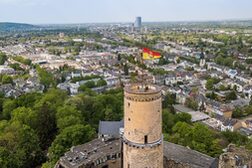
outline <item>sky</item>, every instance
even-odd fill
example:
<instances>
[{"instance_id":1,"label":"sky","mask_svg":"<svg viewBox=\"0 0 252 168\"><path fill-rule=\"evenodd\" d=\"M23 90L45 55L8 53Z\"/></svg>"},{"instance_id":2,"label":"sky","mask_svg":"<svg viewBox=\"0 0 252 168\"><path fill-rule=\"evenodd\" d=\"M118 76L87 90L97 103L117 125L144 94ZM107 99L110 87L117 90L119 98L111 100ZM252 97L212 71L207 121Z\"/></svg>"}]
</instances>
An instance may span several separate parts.
<instances>
[{"instance_id":1,"label":"sky","mask_svg":"<svg viewBox=\"0 0 252 168\"><path fill-rule=\"evenodd\" d=\"M248 19L252 19L252 0L0 0L0 22L12 22L36 24L71 23L95 23L102 22L102 23L109 22L134 22L136 16L141 16L144 22L173 21L206 21L213 20Z\"/></svg>"}]
</instances>

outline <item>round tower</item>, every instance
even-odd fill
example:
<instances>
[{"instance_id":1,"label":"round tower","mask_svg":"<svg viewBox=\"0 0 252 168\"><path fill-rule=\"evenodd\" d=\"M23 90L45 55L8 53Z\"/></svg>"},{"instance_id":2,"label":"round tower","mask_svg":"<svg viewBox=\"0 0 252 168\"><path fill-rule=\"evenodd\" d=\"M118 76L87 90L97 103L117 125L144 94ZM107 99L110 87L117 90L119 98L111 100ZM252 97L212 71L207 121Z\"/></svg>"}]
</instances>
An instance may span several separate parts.
<instances>
[{"instance_id":1,"label":"round tower","mask_svg":"<svg viewBox=\"0 0 252 168\"><path fill-rule=\"evenodd\" d=\"M159 87L151 85L134 84L125 87L124 92L124 126L123 149L123 168L163 168L163 147L162 124L162 114L161 95L161 91Z\"/></svg>"}]
</instances>

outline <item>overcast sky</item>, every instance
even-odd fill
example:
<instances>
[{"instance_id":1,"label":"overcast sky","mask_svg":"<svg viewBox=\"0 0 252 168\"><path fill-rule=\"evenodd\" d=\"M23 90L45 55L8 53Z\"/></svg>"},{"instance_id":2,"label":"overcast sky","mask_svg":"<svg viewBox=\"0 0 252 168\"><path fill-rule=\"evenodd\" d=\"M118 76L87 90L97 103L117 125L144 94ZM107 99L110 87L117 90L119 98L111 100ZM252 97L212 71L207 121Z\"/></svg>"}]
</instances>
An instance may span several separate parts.
<instances>
[{"instance_id":1,"label":"overcast sky","mask_svg":"<svg viewBox=\"0 0 252 168\"><path fill-rule=\"evenodd\" d=\"M143 21L190 21L213 20L236 19L252 19L252 0L0 0L0 22L17 22L37 24L42 23L79 23L102 22L133 22L136 16L142 16Z\"/></svg>"}]
</instances>

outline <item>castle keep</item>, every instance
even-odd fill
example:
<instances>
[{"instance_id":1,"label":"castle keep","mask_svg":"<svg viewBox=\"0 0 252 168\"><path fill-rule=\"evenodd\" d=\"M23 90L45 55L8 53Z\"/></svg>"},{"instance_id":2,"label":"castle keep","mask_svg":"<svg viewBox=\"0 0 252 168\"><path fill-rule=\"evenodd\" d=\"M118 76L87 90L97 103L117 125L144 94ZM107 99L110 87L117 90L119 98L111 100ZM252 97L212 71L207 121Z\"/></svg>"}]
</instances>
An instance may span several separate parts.
<instances>
[{"instance_id":1,"label":"castle keep","mask_svg":"<svg viewBox=\"0 0 252 168\"><path fill-rule=\"evenodd\" d=\"M155 86L145 85L130 85L125 87L124 96L124 125L123 148L123 168L159 168L163 167L163 149L162 126L162 119L161 92L159 88Z\"/></svg>"}]
</instances>

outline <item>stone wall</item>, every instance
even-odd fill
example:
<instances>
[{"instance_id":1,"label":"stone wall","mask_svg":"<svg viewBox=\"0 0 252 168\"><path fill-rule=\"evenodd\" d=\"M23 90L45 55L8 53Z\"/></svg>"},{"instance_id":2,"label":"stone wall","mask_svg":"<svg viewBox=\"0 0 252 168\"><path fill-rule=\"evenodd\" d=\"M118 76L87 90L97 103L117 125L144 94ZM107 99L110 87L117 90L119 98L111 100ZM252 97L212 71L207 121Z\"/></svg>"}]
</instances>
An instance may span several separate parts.
<instances>
[{"instance_id":1,"label":"stone wall","mask_svg":"<svg viewBox=\"0 0 252 168\"><path fill-rule=\"evenodd\" d=\"M164 167L162 168L190 168L190 166L186 164L182 163L176 162L173 160L168 160L165 156L164 159Z\"/></svg>"}]
</instances>

